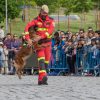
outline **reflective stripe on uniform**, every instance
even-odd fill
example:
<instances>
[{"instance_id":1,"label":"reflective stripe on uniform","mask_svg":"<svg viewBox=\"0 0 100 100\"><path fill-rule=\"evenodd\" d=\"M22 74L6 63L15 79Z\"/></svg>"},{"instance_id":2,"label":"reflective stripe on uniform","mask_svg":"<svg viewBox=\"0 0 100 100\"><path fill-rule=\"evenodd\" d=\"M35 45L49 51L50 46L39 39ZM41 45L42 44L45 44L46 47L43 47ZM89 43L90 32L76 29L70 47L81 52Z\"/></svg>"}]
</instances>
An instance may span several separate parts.
<instances>
[{"instance_id":1,"label":"reflective stripe on uniform","mask_svg":"<svg viewBox=\"0 0 100 100\"><path fill-rule=\"evenodd\" d=\"M45 57L41 57L37 59L39 60L38 61L42 60L40 59L45 59Z\"/></svg>"},{"instance_id":2,"label":"reflective stripe on uniform","mask_svg":"<svg viewBox=\"0 0 100 100\"><path fill-rule=\"evenodd\" d=\"M48 29L46 28L38 28L37 31L48 31Z\"/></svg>"},{"instance_id":3,"label":"reflective stripe on uniform","mask_svg":"<svg viewBox=\"0 0 100 100\"><path fill-rule=\"evenodd\" d=\"M44 33L46 34L47 38L51 38L52 36L51 34L50 36L48 32Z\"/></svg>"},{"instance_id":4,"label":"reflective stripe on uniform","mask_svg":"<svg viewBox=\"0 0 100 100\"><path fill-rule=\"evenodd\" d=\"M47 38L52 38L52 34L51 36L48 32L44 33L46 34Z\"/></svg>"},{"instance_id":5,"label":"reflective stripe on uniform","mask_svg":"<svg viewBox=\"0 0 100 100\"><path fill-rule=\"evenodd\" d=\"M45 32L46 36L49 37L49 33L47 32Z\"/></svg>"},{"instance_id":6,"label":"reflective stripe on uniform","mask_svg":"<svg viewBox=\"0 0 100 100\"><path fill-rule=\"evenodd\" d=\"M29 32L24 32L23 35L25 35L29 34Z\"/></svg>"},{"instance_id":7,"label":"reflective stripe on uniform","mask_svg":"<svg viewBox=\"0 0 100 100\"><path fill-rule=\"evenodd\" d=\"M48 29L46 28L38 28L37 31L48 31ZM49 38L53 38L51 37L53 36L48 34L50 33L46 32L45 33L48 39Z\"/></svg>"},{"instance_id":8,"label":"reflective stripe on uniform","mask_svg":"<svg viewBox=\"0 0 100 100\"><path fill-rule=\"evenodd\" d=\"M50 61L45 61L46 64L50 63L48 62Z\"/></svg>"},{"instance_id":9,"label":"reflective stripe on uniform","mask_svg":"<svg viewBox=\"0 0 100 100\"><path fill-rule=\"evenodd\" d=\"M50 35L46 38L50 38L48 39L52 38L52 35Z\"/></svg>"},{"instance_id":10,"label":"reflective stripe on uniform","mask_svg":"<svg viewBox=\"0 0 100 100\"><path fill-rule=\"evenodd\" d=\"M39 73L44 73L42 72L46 73L46 70L39 70Z\"/></svg>"}]
</instances>

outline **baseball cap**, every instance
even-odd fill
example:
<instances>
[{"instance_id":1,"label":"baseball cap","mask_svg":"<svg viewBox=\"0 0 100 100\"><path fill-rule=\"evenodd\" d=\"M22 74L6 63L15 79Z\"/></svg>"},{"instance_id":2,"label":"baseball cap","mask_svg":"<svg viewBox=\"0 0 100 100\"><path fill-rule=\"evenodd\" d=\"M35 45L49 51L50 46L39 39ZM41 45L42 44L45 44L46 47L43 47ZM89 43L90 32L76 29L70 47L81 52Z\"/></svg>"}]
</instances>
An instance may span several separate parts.
<instances>
[{"instance_id":1,"label":"baseball cap","mask_svg":"<svg viewBox=\"0 0 100 100\"><path fill-rule=\"evenodd\" d=\"M49 9L47 5L42 5L41 10L45 12L45 13L49 13Z\"/></svg>"}]
</instances>

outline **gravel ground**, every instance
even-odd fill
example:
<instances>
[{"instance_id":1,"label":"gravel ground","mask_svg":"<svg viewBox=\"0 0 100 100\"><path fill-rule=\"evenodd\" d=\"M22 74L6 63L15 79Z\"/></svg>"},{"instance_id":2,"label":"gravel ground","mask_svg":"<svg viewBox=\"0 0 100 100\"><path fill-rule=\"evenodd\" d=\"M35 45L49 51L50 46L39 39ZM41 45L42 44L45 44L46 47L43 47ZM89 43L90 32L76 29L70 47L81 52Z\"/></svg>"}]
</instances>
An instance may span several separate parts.
<instances>
[{"instance_id":1,"label":"gravel ground","mask_svg":"<svg viewBox=\"0 0 100 100\"><path fill-rule=\"evenodd\" d=\"M83 77L65 76L51 76L47 77L50 79L48 81L49 85L45 85L39 86L37 84L37 76L23 76L23 77L20 81L17 76L9 75L0 75L0 100L100 100L100 77Z\"/></svg>"}]
</instances>

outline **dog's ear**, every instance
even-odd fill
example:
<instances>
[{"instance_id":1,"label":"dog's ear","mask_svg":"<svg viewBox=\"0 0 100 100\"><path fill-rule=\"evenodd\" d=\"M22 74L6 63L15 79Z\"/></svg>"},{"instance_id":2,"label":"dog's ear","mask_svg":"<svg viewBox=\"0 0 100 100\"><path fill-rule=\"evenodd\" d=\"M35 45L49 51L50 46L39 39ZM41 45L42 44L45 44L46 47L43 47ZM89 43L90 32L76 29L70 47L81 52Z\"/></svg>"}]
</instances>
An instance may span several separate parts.
<instances>
[{"instance_id":1,"label":"dog's ear","mask_svg":"<svg viewBox=\"0 0 100 100\"><path fill-rule=\"evenodd\" d=\"M35 32L36 31L38 30L38 26L36 24L34 27Z\"/></svg>"},{"instance_id":2,"label":"dog's ear","mask_svg":"<svg viewBox=\"0 0 100 100\"><path fill-rule=\"evenodd\" d=\"M35 31L33 26L31 26L30 28L29 26L28 32L30 33L34 33Z\"/></svg>"},{"instance_id":3,"label":"dog's ear","mask_svg":"<svg viewBox=\"0 0 100 100\"><path fill-rule=\"evenodd\" d=\"M36 25L34 26L29 27L28 32L30 33L34 33L38 30L38 26Z\"/></svg>"}]
</instances>

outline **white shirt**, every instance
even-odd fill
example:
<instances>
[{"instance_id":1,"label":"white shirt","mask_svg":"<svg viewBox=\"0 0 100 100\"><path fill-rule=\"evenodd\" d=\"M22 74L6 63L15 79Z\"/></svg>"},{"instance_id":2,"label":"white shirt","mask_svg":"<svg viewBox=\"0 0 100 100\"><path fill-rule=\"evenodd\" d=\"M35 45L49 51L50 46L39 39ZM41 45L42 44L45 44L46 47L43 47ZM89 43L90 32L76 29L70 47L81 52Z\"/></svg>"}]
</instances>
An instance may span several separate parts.
<instances>
[{"instance_id":1,"label":"white shirt","mask_svg":"<svg viewBox=\"0 0 100 100\"><path fill-rule=\"evenodd\" d=\"M0 38L4 38L4 30L2 29L0 29Z\"/></svg>"},{"instance_id":2,"label":"white shirt","mask_svg":"<svg viewBox=\"0 0 100 100\"><path fill-rule=\"evenodd\" d=\"M4 48L0 47L0 53L1 51L0 60L8 60L8 55L7 57L8 53L8 50Z\"/></svg>"}]
</instances>

